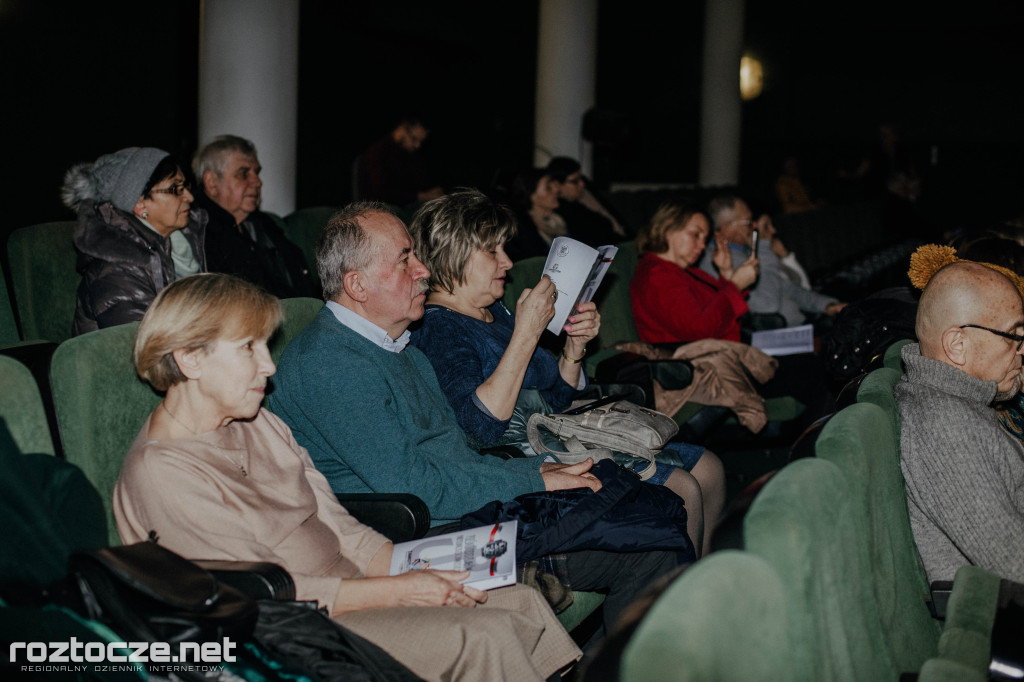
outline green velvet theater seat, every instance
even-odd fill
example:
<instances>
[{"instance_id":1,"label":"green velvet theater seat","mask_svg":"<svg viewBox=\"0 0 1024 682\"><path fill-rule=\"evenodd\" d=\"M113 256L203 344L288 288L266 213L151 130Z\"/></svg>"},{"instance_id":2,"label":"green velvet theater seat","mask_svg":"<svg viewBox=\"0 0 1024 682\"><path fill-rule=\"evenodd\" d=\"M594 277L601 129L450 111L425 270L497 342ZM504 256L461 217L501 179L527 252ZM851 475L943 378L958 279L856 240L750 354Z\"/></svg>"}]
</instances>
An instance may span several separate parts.
<instances>
[{"instance_id":1,"label":"green velvet theater seat","mask_svg":"<svg viewBox=\"0 0 1024 682\"><path fill-rule=\"evenodd\" d=\"M910 524L903 479L900 469L898 447L890 415L878 405L865 402L851 405L835 414L825 427L816 442L816 457L836 464L846 477L853 502L851 509L854 519L865 535L870 559L870 580L891 657L900 672L914 672L937 653L940 627L927 608L928 582L916 550ZM862 383L862 392L872 393L873 385L865 390Z\"/></svg>"},{"instance_id":2,"label":"green velvet theater seat","mask_svg":"<svg viewBox=\"0 0 1024 682\"><path fill-rule=\"evenodd\" d=\"M71 337L72 328L76 306L76 294L80 277L76 270L77 255L72 244L72 236L76 223L72 221L60 221L36 225L15 230L10 236L7 245L7 254L13 289L13 294L21 324L23 338L45 340L58 343Z\"/></svg>"},{"instance_id":3,"label":"green velvet theater seat","mask_svg":"<svg viewBox=\"0 0 1024 682\"><path fill-rule=\"evenodd\" d=\"M281 325L269 341L269 346L272 358L275 363L279 362L281 355L288 343L312 321L323 307L325 303L320 299L305 297L298 297L294 298L281 299L284 316Z\"/></svg>"},{"instance_id":4,"label":"green velvet theater seat","mask_svg":"<svg viewBox=\"0 0 1024 682\"><path fill-rule=\"evenodd\" d=\"M702 682L708 680L723 682L747 682L751 680L786 680L813 679L812 671L795 668L794 648L802 644L791 639L790 612L782 582L766 561L749 553L736 551L722 551L701 560L682 573L657 600L644 617L622 654L619 679L625 682Z\"/></svg>"},{"instance_id":5,"label":"green velvet theater seat","mask_svg":"<svg viewBox=\"0 0 1024 682\"><path fill-rule=\"evenodd\" d=\"M59 430L66 458L81 469L100 494L107 516L110 545L120 544L112 514L112 494L124 457L148 416L158 405L162 397L137 376L132 361L132 349L139 322L133 322L84 334L61 343L52 357L50 377Z\"/></svg>"},{"instance_id":6,"label":"green velvet theater seat","mask_svg":"<svg viewBox=\"0 0 1024 682\"><path fill-rule=\"evenodd\" d=\"M899 671L889 652L875 594L871 584L872 569L865 535L857 519L856 505L847 480L836 464L819 458L804 458L789 464L772 477L756 497L744 521L744 541L746 550L766 560L782 580L787 608L794 617L790 620L796 671L811 673L792 678L821 682L845 680L897 680Z\"/></svg>"},{"instance_id":7,"label":"green velvet theater seat","mask_svg":"<svg viewBox=\"0 0 1024 682\"><path fill-rule=\"evenodd\" d=\"M29 369L19 361L0 354L0 419L6 422L7 428L20 451L53 455L55 451L42 398L36 381Z\"/></svg>"},{"instance_id":8,"label":"green velvet theater seat","mask_svg":"<svg viewBox=\"0 0 1024 682\"><path fill-rule=\"evenodd\" d=\"M0 261L0 348L17 344L23 340L18 329L14 312L14 305L9 292L6 277L5 268Z\"/></svg>"},{"instance_id":9,"label":"green velvet theater seat","mask_svg":"<svg viewBox=\"0 0 1024 682\"><path fill-rule=\"evenodd\" d=\"M902 359L901 354L903 347L911 343L916 343L911 339L902 339L891 344L886 350L883 357L883 366L898 371L902 374Z\"/></svg>"},{"instance_id":10,"label":"green velvet theater seat","mask_svg":"<svg viewBox=\"0 0 1024 682\"><path fill-rule=\"evenodd\" d=\"M284 217L284 230L286 237L301 249L311 272L315 275L316 281L319 282L319 273L317 272L314 252L317 239L331 216L337 211L339 207L329 206L317 206L299 209L289 214Z\"/></svg>"}]
</instances>

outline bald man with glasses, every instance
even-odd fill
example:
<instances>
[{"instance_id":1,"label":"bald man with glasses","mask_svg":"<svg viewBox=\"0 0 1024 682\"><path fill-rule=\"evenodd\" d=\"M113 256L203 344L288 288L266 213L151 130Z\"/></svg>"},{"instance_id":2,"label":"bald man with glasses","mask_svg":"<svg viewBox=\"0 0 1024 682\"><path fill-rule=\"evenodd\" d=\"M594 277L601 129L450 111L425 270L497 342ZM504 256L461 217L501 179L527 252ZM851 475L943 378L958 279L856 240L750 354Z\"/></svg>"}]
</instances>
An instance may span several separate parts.
<instances>
[{"instance_id":1,"label":"bald man with glasses","mask_svg":"<svg viewBox=\"0 0 1024 682\"><path fill-rule=\"evenodd\" d=\"M1021 388L1021 355L1024 344L1024 306L1018 288L1022 284L983 264L962 261L943 266L927 282L919 304L915 328L920 344L910 344L902 350L906 372L894 390L901 421L901 466L906 483L909 513L915 541L930 581L952 580L958 567L973 563L1014 581L1024 581L1024 444L1002 427L993 404L1016 397Z\"/></svg>"}]
</instances>

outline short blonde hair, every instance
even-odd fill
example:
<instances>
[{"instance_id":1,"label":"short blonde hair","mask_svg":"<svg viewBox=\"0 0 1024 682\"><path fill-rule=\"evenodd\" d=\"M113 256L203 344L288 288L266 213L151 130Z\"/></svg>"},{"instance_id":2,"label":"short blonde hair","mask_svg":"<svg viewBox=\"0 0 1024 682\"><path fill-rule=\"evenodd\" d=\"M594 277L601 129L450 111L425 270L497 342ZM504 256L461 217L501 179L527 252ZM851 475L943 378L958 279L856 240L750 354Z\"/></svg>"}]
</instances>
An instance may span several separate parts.
<instances>
[{"instance_id":1,"label":"short blonde hair","mask_svg":"<svg viewBox=\"0 0 1024 682\"><path fill-rule=\"evenodd\" d=\"M637 248L640 255L647 253L662 254L668 251L667 237L669 233L684 227L694 215L702 213L695 203L681 198L667 201L660 206L654 215L650 223L637 237Z\"/></svg>"},{"instance_id":2,"label":"short blonde hair","mask_svg":"<svg viewBox=\"0 0 1024 682\"><path fill-rule=\"evenodd\" d=\"M517 222L514 212L507 206L491 199L477 189L463 189L425 203L413 217L411 228L416 244L417 256L431 272L431 285L436 290L440 288L452 294L456 285L465 283L465 267L475 250L489 250L503 244L516 234Z\"/></svg>"},{"instance_id":3,"label":"short blonde hair","mask_svg":"<svg viewBox=\"0 0 1024 682\"><path fill-rule=\"evenodd\" d=\"M149 307L142 320L135 339L133 358L137 374L161 392L186 379L173 357L173 352L180 349L191 351L207 348L219 339L238 339L248 337L269 337L280 324L283 314L279 300L254 284L230 275L212 273L194 275L177 280L162 290Z\"/></svg>"}]
</instances>

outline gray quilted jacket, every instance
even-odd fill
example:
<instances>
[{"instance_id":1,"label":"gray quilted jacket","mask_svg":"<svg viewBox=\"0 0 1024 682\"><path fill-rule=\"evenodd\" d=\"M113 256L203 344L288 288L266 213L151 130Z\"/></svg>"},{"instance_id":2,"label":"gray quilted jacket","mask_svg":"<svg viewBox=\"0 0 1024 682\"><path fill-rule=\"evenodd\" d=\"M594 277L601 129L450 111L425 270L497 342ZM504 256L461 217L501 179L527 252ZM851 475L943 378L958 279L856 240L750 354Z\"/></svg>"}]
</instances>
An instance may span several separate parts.
<instances>
[{"instance_id":1,"label":"gray quilted jacket","mask_svg":"<svg viewBox=\"0 0 1024 682\"><path fill-rule=\"evenodd\" d=\"M176 279L171 252L170 240L148 228L132 215L117 209L109 201L97 205L87 200L80 206L78 223L73 238L78 257L77 268L82 277L78 290L73 332L76 336L93 330L140 320L159 291ZM191 246L202 272L207 271L204 242L207 219L205 210L193 208L190 213L189 224L181 230Z\"/></svg>"}]
</instances>

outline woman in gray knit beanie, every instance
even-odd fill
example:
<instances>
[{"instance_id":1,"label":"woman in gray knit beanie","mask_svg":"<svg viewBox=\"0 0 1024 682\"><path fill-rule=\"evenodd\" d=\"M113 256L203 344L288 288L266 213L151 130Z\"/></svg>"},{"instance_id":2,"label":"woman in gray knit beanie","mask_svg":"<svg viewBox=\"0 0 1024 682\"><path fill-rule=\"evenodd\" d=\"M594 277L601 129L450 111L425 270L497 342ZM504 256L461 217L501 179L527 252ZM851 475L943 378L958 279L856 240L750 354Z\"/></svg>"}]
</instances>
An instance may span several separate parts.
<instances>
[{"instance_id":1,"label":"woman in gray knit beanie","mask_svg":"<svg viewBox=\"0 0 1024 682\"><path fill-rule=\"evenodd\" d=\"M78 255L78 270L81 275L73 333L77 335L100 328L140 320L157 293L175 279L207 270L204 246L206 215L202 209L191 209L193 198L179 164L167 152L154 148L131 147L101 157L94 162L76 165L66 173L62 193L63 202L78 213L78 222L73 239Z\"/></svg>"}]
</instances>

